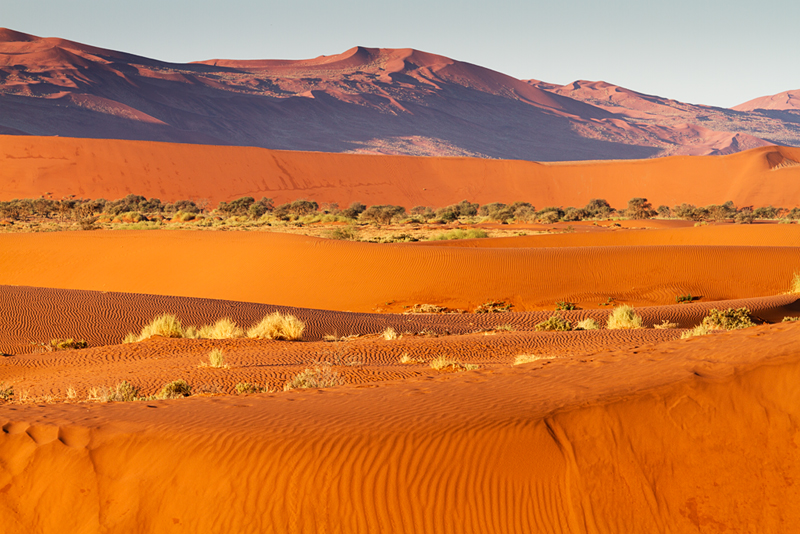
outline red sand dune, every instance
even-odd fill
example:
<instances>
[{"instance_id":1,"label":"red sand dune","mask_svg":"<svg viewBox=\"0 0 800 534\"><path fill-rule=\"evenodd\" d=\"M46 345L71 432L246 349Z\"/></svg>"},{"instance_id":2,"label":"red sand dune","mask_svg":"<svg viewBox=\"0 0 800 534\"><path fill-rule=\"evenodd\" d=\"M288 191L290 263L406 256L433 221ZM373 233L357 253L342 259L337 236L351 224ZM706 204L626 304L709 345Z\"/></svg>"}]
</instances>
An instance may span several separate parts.
<instances>
[{"instance_id":1,"label":"red sand dune","mask_svg":"<svg viewBox=\"0 0 800 534\"><path fill-rule=\"evenodd\" d=\"M639 349L388 384L241 397L220 397L104 405L0 406L0 460L4 485L0 498L0 520L9 530L60 532L303 532L324 529L340 532L659 532L738 531L785 532L799 524L797 438L800 327L777 325Z\"/></svg>"},{"instance_id":2,"label":"red sand dune","mask_svg":"<svg viewBox=\"0 0 800 534\"><path fill-rule=\"evenodd\" d=\"M800 205L800 165L800 148L766 147L722 157L683 157L605 162L542 163L459 158L353 155L309 152L275 151L258 148L202 146L145 142L12 136L0 136L0 199L29 198L51 193L54 198L71 195L80 197L116 199L134 193L169 201L181 199L210 200L212 205L246 195L272 197L277 203L305 198L322 202L387 204L443 206L466 199L478 203L528 201L540 208L550 205L583 206L592 198L606 198L614 207L623 208L631 197L647 197L654 205L688 203L700 205L719 204L731 200L737 205L794 207Z\"/></svg>"},{"instance_id":3,"label":"red sand dune","mask_svg":"<svg viewBox=\"0 0 800 534\"><path fill-rule=\"evenodd\" d=\"M757 98L736 106L731 109L744 112L758 109L773 110L796 110L800 109L800 91L796 90L792 90L773 95Z\"/></svg>"},{"instance_id":4,"label":"red sand dune","mask_svg":"<svg viewBox=\"0 0 800 534\"><path fill-rule=\"evenodd\" d=\"M706 301L767 296L785 292L799 263L796 246L709 246L681 245L513 248L504 249L418 246L411 244L378 244L336 241L274 233L240 232L101 231L29 234L0 234L0 284L190 296L344 311L402 311L404 306L427 303L471 310L490 299L512 302L519 311L552 307L556 301L569 300L591 308L611 297L637 305L673 304L676 295L690 293Z\"/></svg>"}]
</instances>

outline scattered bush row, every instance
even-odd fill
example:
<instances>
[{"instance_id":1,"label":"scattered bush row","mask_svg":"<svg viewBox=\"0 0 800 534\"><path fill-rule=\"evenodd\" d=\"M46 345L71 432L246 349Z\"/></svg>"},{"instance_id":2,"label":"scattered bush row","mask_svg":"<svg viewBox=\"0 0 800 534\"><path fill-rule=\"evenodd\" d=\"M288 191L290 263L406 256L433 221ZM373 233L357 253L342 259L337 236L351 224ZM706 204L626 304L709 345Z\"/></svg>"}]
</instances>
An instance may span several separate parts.
<instances>
[{"instance_id":1,"label":"scattered bush row","mask_svg":"<svg viewBox=\"0 0 800 534\"><path fill-rule=\"evenodd\" d=\"M645 219L654 217L675 218L697 221L711 221L732 220L738 223L751 223L756 219L800 220L800 208L789 209L770 206L755 208L751 206L737 207L730 201L723 204L700 207L685 203L671 207L663 205L656 208L645 198L632 198L624 209L613 208L605 199L593 199L584 207L559 207L551 206L538 209L526 202L478 204L466 201L437 209L417 205L407 212L405 207L394 205L373 205L368 207L360 202L354 202L342 209L335 203L319 203L307 200L298 200L276 206L270 198L256 199L248 195L229 202L220 202L215 210L208 209L208 201L179 200L172 203L164 203L159 199L132 194L117 200L68 198L59 200L45 198L33 199L18 199L0 202L0 218L13 221L40 218L64 221L137 222L170 218L174 221L189 221L207 214L223 218L237 217L254 220L267 216L279 221L292 221L312 217L327 217L328 222L349 220L383 225L401 221L418 222L436 221L445 223L472 218L500 222L529 222L550 223L612 218Z\"/></svg>"}]
</instances>

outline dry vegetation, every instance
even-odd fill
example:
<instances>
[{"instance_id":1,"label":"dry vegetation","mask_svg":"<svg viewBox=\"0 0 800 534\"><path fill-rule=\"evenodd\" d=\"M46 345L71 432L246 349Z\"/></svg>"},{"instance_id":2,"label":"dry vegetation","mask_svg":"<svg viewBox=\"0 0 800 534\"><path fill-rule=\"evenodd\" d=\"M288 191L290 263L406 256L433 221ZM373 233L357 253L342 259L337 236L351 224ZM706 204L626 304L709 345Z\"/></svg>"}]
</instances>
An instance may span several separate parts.
<instances>
[{"instance_id":1,"label":"dry vegetation","mask_svg":"<svg viewBox=\"0 0 800 534\"><path fill-rule=\"evenodd\" d=\"M171 338L210 339L230 339L244 337L262 339L285 340L292 341L301 339L306 325L297 318L289 314L274 313L266 316L258 323L254 325L246 331L229 318L222 318L212 325L204 325L198 328L193 326L184 327L176 316L169 314L162 314L143 327L139 335L130 332L124 339L123 343L141 342L154 336Z\"/></svg>"}]
</instances>

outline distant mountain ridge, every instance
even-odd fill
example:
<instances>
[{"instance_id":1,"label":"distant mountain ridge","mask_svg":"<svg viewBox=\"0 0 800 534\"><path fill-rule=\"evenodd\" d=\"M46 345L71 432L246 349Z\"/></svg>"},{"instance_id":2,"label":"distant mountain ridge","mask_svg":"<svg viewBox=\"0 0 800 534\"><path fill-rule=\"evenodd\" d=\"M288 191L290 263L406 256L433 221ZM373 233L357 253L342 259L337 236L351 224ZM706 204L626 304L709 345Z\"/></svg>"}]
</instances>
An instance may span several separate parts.
<instances>
[{"instance_id":1,"label":"distant mountain ridge","mask_svg":"<svg viewBox=\"0 0 800 534\"><path fill-rule=\"evenodd\" d=\"M56 38L43 38L0 28L0 134L148 140L312 151L484 157L541 161L641 158L685 154L726 154L769 144L800 146L800 108L771 106L767 99L763 109L728 109L692 105L644 94L602 82L577 81L564 87L534 80L523 81L482 67L411 49L382 49L355 47L341 54L304 60L211 60L185 64L169 63Z\"/></svg>"}]
</instances>

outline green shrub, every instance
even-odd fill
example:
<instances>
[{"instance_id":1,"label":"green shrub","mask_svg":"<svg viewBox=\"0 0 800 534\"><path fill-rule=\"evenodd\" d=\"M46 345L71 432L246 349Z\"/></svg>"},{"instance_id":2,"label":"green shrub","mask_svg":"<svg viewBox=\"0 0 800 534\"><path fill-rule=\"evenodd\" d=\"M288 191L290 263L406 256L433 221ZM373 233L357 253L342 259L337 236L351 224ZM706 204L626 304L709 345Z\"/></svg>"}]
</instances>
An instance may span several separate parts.
<instances>
[{"instance_id":1,"label":"green shrub","mask_svg":"<svg viewBox=\"0 0 800 534\"><path fill-rule=\"evenodd\" d=\"M510 312L513 307L513 304L502 301L488 301L476 307L475 313L499 313Z\"/></svg>"},{"instance_id":2,"label":"green shrub","mask_svg":"<svg viewBox=\"0 0 800 534\"><path fill-rule=\"evenodd\" d=\"M732 330L746 328L756 325L751 321L750 312L748 308L743 307L737 309L729 308L725 310L711 309L708 315L703 319L702 324L708 328L714 330Z\"/></svg>"},{"instance_id":3,"label":"green shrub","mask_svg":"<svg viewBox=\"0 0 800 534\"><path fill-rule=\"evenodd\" d=\"M535 331L568 331L572 329L571 323L569 321L558 315L553 315L546 320L535 325Z\"/></svg>"},{"instance_id":4,"label":"green shrub","mask_svg":"<svg viewBox=\"0 0 800 534\"><path fill-rule=\"evenodd\" d=\"M677 295L675 298L676 303L691 303L694 299L694 297L690 294L687 294L683 295Z\"/></svg>"},{"instance_id":5,"label":"green shrub","mask_svg":"<svg viewBox=\"0 0 800 534\"><path fill-rule=\"evenodd\" d=\"M112 389L107 398L108 401L125 402L129 402L139 399L139 390L126 381L123 381L119 383Z\"/></svg>"},{"instance_id":6,"label":"green shrub","mask_svg":"<svg viewBox=\"0 0 800 534\"><path fill-rule=\"evenodd\" d=\"M557 311L561 311L576 310L577 308L576 304L575 303L564 301L560 301L556 302L556 309Z\"/></svg>"}]
</instances>

